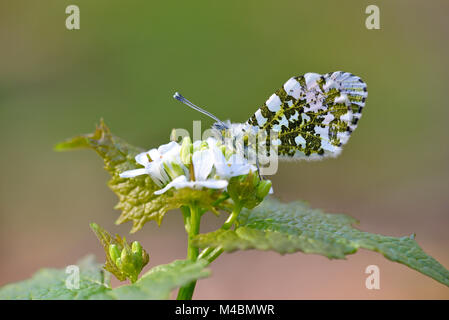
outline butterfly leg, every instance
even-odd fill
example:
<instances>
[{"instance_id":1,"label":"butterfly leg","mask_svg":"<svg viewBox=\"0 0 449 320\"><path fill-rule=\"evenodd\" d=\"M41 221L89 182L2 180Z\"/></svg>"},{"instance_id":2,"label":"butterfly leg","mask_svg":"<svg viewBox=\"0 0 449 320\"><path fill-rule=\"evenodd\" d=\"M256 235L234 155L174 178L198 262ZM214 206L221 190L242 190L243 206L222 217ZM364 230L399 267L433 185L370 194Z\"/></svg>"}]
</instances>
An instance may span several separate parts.
<instances>
[{"instance_id":1,"label":"butterfly leg","mask_svg":"<svg viewBox=\"0 0 449 320\"><path fill-rule=\"evenodd\" d=\"M261 180L265 180L265 177L264 176L260 174L260 166L259 161L257 155L256 158L256 165L259 179Z\"/></svg>"}]
</instances>

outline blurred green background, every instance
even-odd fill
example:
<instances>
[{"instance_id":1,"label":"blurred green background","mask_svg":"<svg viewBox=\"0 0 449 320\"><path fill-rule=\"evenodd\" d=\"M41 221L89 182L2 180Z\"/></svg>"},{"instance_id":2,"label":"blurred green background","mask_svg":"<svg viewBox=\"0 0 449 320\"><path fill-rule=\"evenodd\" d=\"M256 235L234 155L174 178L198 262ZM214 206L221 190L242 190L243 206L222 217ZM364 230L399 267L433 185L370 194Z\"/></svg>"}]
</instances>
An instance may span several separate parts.
<instances>
[{"instance_id":1,"label":"blurred green background","mask_svg":"<svg viewBox=\"0 0 449 320\"><path fill-rule=\"evenodd\" d=\"M418 244L449 269L449 178L448 109L447 100L449 77L449 3L445 1L379 1L381 30L367 30L365 8L374 1L165 1L117 1L5 0L0 3L0 177L0 285L26 278L42 266L64 267L91 251L103 260L102 249L87 224L93 220L110 231L126 235L132 225L113 225L120 212L111 209L116 202L115 195L106 187L107 173L102 170L102 161L91 151L56 153L51 149L55 143L77 134L91 132L102 116L114 133L132 143L149 149L167 142L172 128L192 129L192 120L202 120L204 130L213 122L176 101L171 95L178 90L191 100L222 118L243 122L277 89L291 76L312 72L350 71L367 81L369 94L364 114L355 133L339 158L318 162L281 163L277 176L272 177L276 195L286 201L304 198L314 207L354 216L361 221L360 229L399 237L416 232ZM342 298L449 298L449 290L437 282L403 266L386 260L379 254L362 250L345 261L330 261L320 256L298 254L283 256L270 252L247 251L223 255L212 265L213 277L199 282L194 297L203 299L228 298L259 299ZM151 222L130 239L140 239L151 256L149 267L185 257L186 241L180 212L168 212L160 228ZM81 30L68 31L65 27L65 7L77 3L81 12ZM366 290L364 269L373 263L381 268L381 290ZM205 217L202 232L218 227L225 217L217 218L211 214Z\"/></svg>"}]
</instances>

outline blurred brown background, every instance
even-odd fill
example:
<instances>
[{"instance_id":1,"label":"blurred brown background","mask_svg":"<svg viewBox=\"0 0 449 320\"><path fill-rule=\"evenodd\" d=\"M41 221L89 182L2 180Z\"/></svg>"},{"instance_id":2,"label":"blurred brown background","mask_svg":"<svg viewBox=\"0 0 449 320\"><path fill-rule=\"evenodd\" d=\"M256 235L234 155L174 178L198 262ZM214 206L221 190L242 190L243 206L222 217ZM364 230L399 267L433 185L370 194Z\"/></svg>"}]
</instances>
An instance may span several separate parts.
<instances>
[{"instance_id":1,"label":"blurred brown background","mask_svg":"<svg viewBox=\"0 0 449 320\"><path fill-rule=\"evenodd\" d=\"M279 87L291 76L312 72L349 71L362 77L368 83L369 95L363 117L357 130L339 158L315 163L281 163L278 174L272 178L277 196L286 201L304 198L314 207L353 216L361 221L360 229L399 237L416 232L418 244L449 269L449 166L448 124L449 42L449 3L445 1L379 1L381 30L367 30L365 9L372 1L201 1L189 2L78 0L12 1L0 2L0 177L0 285L26 278L43 266L63 267L92 251L103 261L103 252L87 223L95 221L110 231L126 235L131 228L130 224L115 226L114 222L120 213L112 209L117 197L105 186L108 176L95 152L54 153L53 144L76 134L91 132L101 116L116 134L137 145L150 148L167 142L172 127L192 129L192 120L203 120L204 128L213 122L176 102L171 96L176 90L221 118L244 121ZM329 260L321 256L298 254L282 256L276 253L249 251L223 255L211 265L213 277L199 282L194 298L291 299L317 298L410 299L449 299L449 288L402 265L390 262L377 253L362 250L344 260ZM152 255L149 267L185 257L186 241L181 214L175 211L168 213L160 228L151 222L129 239L139 239ZM70 31L65 28L65 7L77 3L81 12L81 30ZM366 290L364 269L371 264L380 266L381 290ZM211 231L225 219L207 214L202 225L202 231Z\"/></svg>"}]
</instances>

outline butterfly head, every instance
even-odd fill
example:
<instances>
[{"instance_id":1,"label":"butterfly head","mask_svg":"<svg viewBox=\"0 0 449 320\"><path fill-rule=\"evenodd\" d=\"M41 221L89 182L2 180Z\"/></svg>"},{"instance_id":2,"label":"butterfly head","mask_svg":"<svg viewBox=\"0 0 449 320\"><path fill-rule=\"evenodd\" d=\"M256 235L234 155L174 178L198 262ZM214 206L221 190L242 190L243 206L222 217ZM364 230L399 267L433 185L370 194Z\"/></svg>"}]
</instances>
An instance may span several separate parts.
<instances>
[{"instance_id":1,"label":"butterfly head","mask_svg":"<svg viewBox=\"0 0 449 320\"><path fill-rule=\"evenodd\" d=\"M227 121L214 123L212 127L214 134L221 136L225 138L227 137L240 136L246 132L245 127L243 124L235 123L231 123L228 119Z\"/></svg>"},{"instance_id":2,"label":"butterfly head","mask_svg":"<svg viewBox=\"0 0 449 320\"><path fill-rule=\"evenodd\" d=\"M243 152L243 154L247 156L256 150L255 144L257 140L257 132L254 127L246 123L232 123L229 121L224 121L225 127L220 123L215 123L212 127L212 132L214 137L219 140L225 145L229 148L238 152Z\"/></svg>"}]
</instances>

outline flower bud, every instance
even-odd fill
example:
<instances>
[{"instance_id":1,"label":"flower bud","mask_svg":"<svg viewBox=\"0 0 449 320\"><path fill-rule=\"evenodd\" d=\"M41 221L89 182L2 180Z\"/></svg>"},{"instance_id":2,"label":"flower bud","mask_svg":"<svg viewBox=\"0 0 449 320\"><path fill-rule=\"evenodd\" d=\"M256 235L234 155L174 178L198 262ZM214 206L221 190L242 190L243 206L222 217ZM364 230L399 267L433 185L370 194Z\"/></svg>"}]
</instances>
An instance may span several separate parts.
<instances>
[{"instance_id":1,"label":"flower bud","mask_svg":"<svg viewBox=\"0 0 449 320\"><path fill-rule=\"evenodd\" d=\"M142 255L142 247L138 241L134 241L132 244L131 249L133 253L138 255Z\"/></svg>"},{"instance_id":2,"label":"flower bud","mask_svg":"<svg viewBox=\"0 0 449 320\"><path fill-rule=\"evenodd\" d=\"M200 150L205 150L209 149L208 143L206 141L202 141L200 145L199 151Z\"/></svg>"},{"instance_id":3,"label":"flower bud","mask_svg":"<svg viewBox=\"0 0 449 320\"><path fill-rule=\"evenodd\" d=\"M180 153L181 161L184 165L189 166L192 160L193 146L190 137L184 137L183 141L182 142Z\"/></svg>"},{"instance_id":4,"label":"flower bud","mask_svg":"<svg viewBox=\"0 0 449 320\"><path fill-rule=\"evenodd\" d=\"M137 279L140 272L142 268L141 261L141 257L137 258L128 245L122 250L120 258L120 265L118 265L119 269L126 274L127 277L134 283Z\"/></svg>"},{"instance_id":5,"label":"flower bud","mask_svg":"<svg viewBox=\"0 0 449 320\"><path fill-rule=\"evenodd\" d=\"M232 149L225 146L224 145L224 149L223 153L225 157L226 160L229 160L232 155L235 154L235 151Z\"/></svg>"},{"instance_id":6,"label":"flower bud","mask_svg":"<svg viewBox=\"0 0 449 320\"><path fill-rule=\"evenodd\" d=\"M134 283L137 279L144 266L149 263L149 254L144 250L139 242L135 241L131 244L128 244L124 236L123 238L117 235L115 239L105 230L96 224L91 222L91 227L101 242L107 254L107 259L104 268L116 276L121 281L129 279Z\"/></svg>"},{"instance_id":7,"label":"flower bud","mask_svg":"<svg viewBox=\"0 0 449 320\"><path fill-rule=\"evenodd\" d=\"M272 182L269 180L261 180L257 186L256 190L256 194L257 198L262 200L263 199L268 195L270 191L272 186Z\"/></svg>"},{"instance_id":8,"label":"flower bud","mask_svg":"<svg viewBox=\"0 0 449 320\"><path fill-rule=\"evenodd\" d=\"M117 260L120 256L120 252L116 244L110 244L109 247L109 254L113 262L116 263Z\"/></svg>"},{"instance_id":9,"label":"flower bud","mask_svg":"<svg viewBox=\"0 0 449 320\"><path fill-rule=\"evenodd\" d=\"M116 259L115 262L116 266L119 268L120 271L122 268L122 264L121 259L120 257Z\"/></svg>"},{"instance_id":10,"label":"flower bud","mask_svg":"<svg viewBox=\"0 0 449 320\"><path fill-rule=\"evenodd\" d=\"M223 154L224 155L226 155L227 150L226 146L222 144L222 145L219 146L219 148Z\"/></svg>"},{"instance_id":11,"label":"flower bud","mask_svg":"<svg viewBox=\"0 0 449 320\"><path fill-rule=\"evenodd\" d=\"M257 172L251 172L247 175L238 177L233 177L230 181L228 187L228 192L233 201L240 204L244 207L251 209L258 205L265 197L270 191L271 187L271 181L267 180L260 180Z\"/></svg>"},{"instance_id":12,"label":"flower bud","mask_svg":"<svg viewBox=\"0 0 449 320\"><path fill-rule=\"evenodd\" d=\"M129 262L129 261L131 257L131 253L129 249L129 248L124 247L121 252L120 258L122 263L126 263Z\"/></svg>"}]
</instances>

